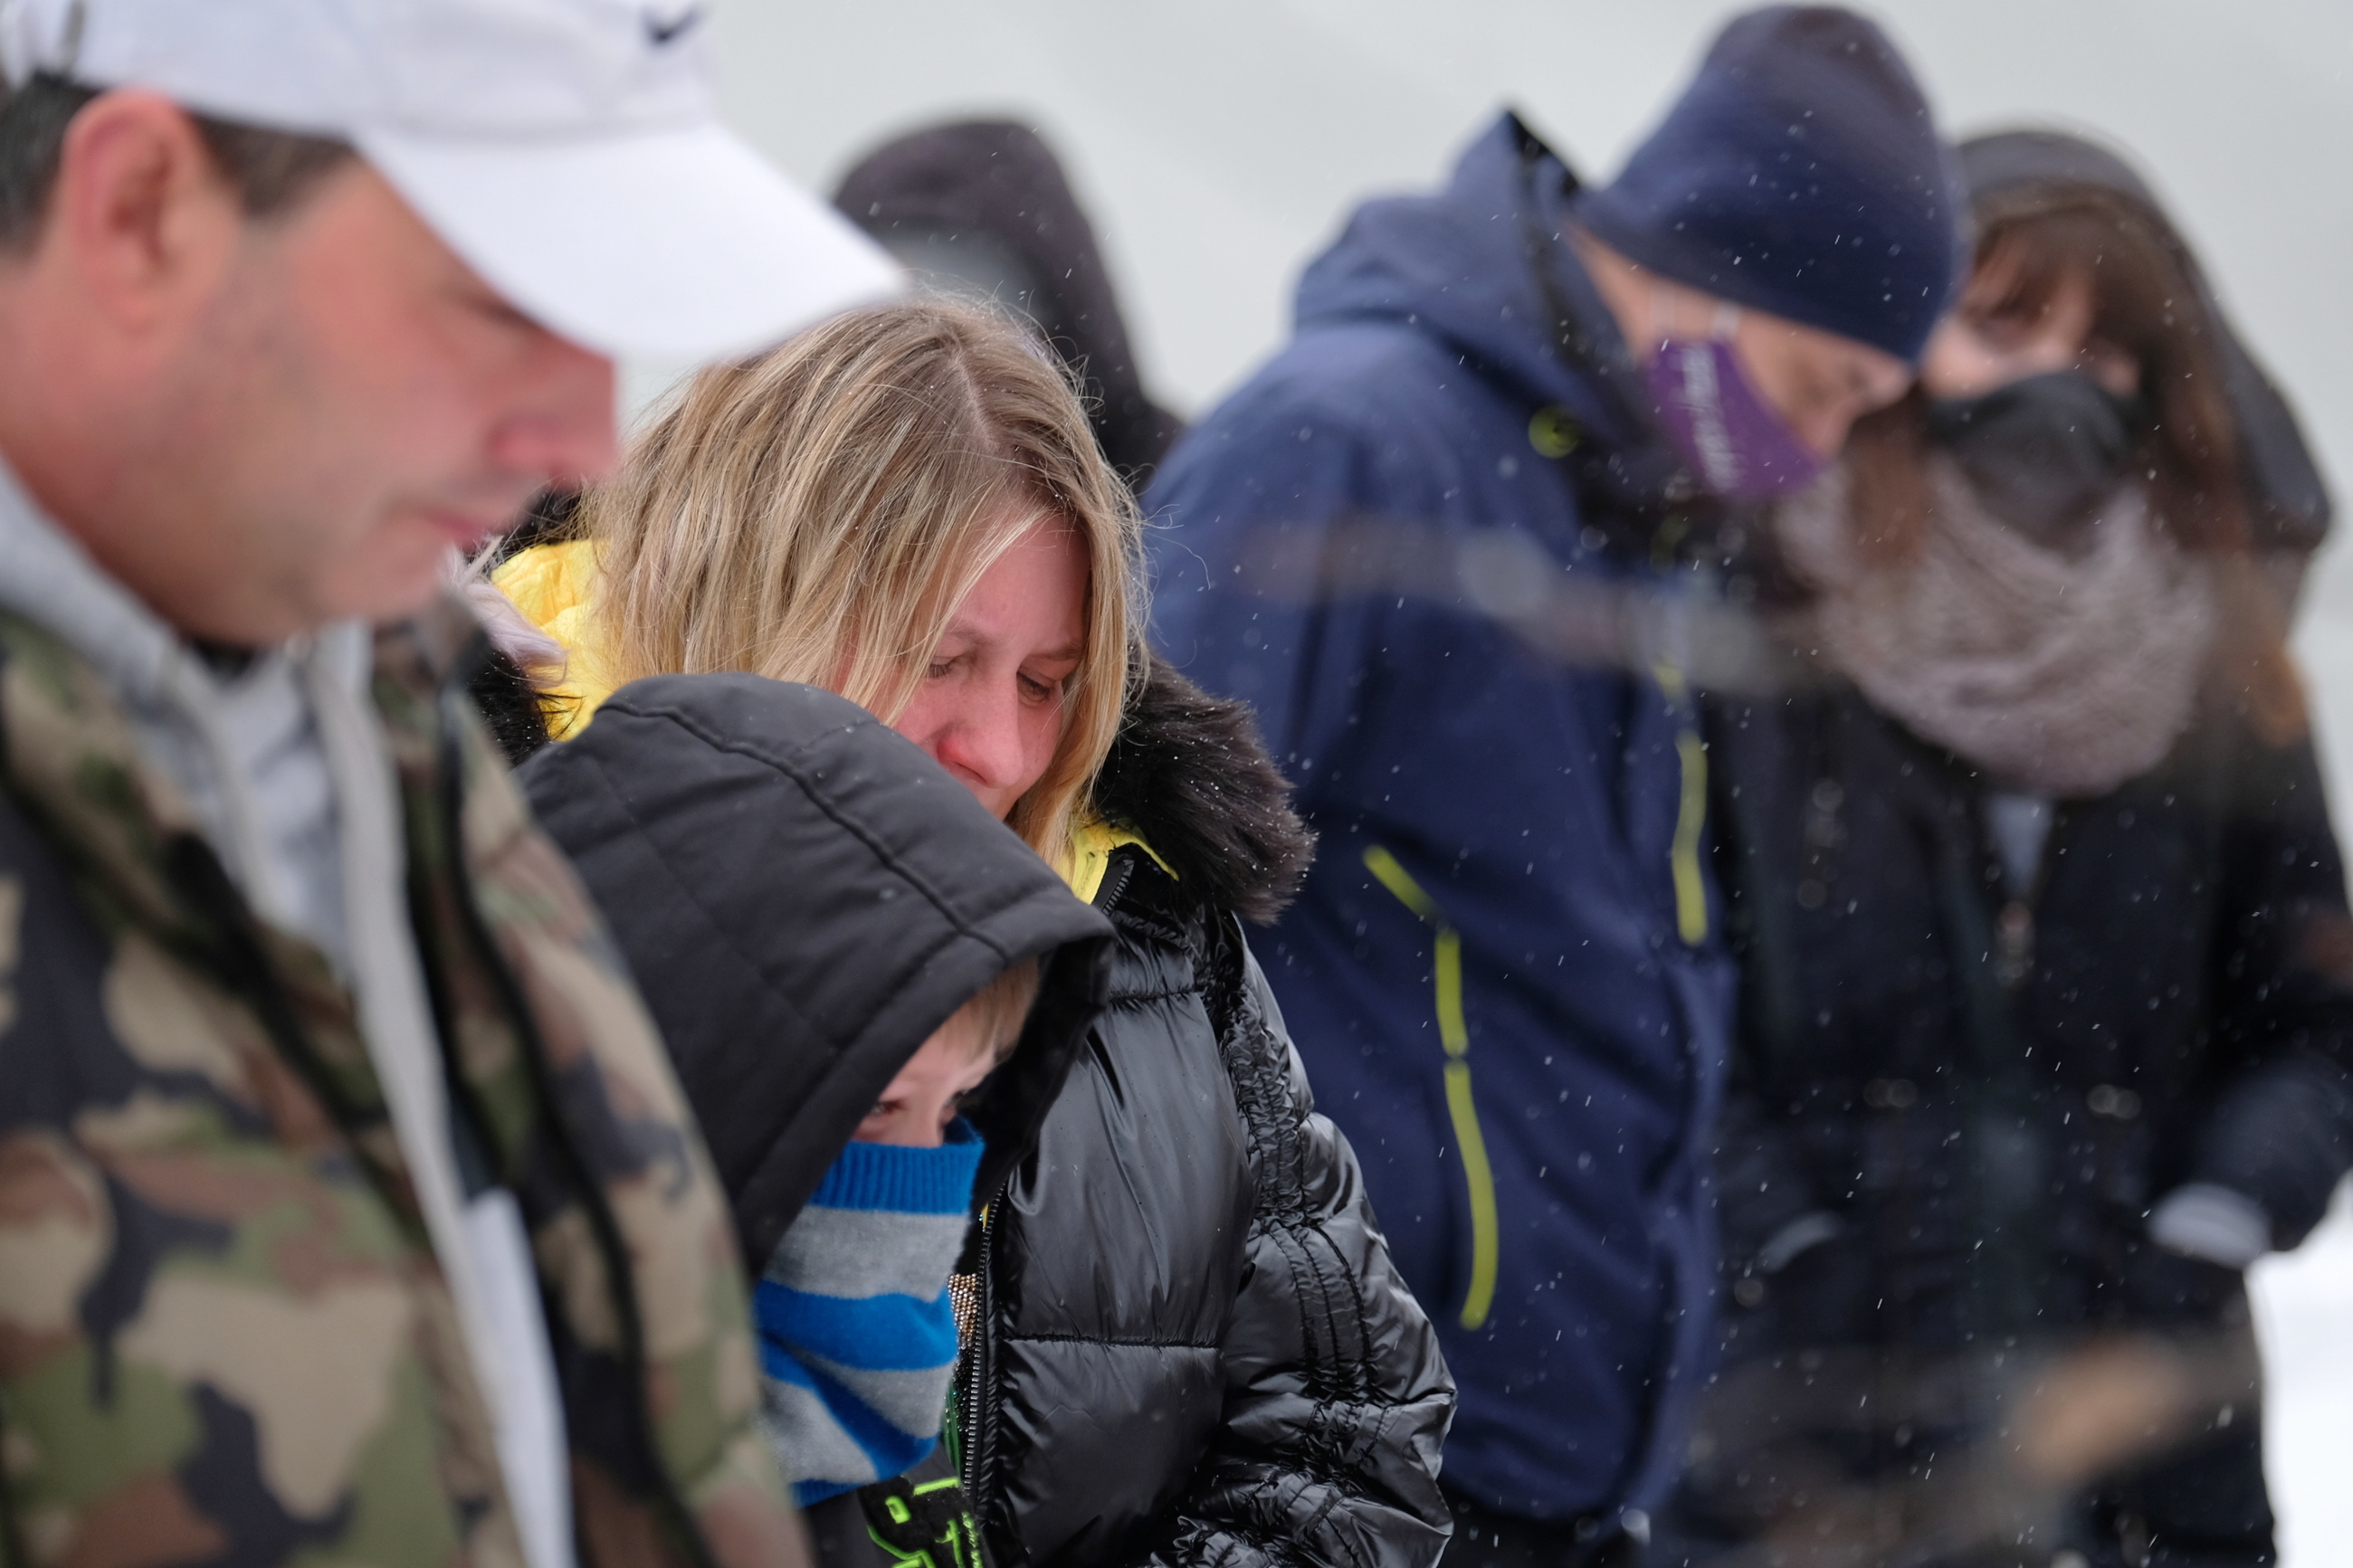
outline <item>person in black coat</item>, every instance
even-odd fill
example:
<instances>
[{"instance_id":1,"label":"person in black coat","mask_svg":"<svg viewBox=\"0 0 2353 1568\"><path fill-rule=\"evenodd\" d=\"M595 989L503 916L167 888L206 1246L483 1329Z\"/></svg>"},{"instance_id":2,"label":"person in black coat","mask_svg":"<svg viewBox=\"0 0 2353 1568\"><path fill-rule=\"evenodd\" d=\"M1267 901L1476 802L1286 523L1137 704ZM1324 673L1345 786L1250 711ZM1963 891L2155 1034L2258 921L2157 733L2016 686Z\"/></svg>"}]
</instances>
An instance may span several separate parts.
<instances>
[{"instance_id":1,"label":"person in black coat","mask_svg":"<svg viewBox=\"0 0 2353 1568\"><path fill-rule=\"evenodd\" d=\"M2310 548L2328 514L2286 406L2230 331L2187 249L2145 185L2109 153L2072 138L2022 132L1963 146L1980 234L1972 281L1926 358L1920 394L1859 429L1838 472L1779 510L1772 535L1799 602L1788 630L1823 676L1797 692L1711 705L1721 868L1743 971L1742 1034L1717 1150L1726 1287L1725 1363L1672 1521L1684 1561L2244 1566L2274 1561L2261 1455L2260 1375L2241 1271L2313 1229L2353 1153L2353 918L2266 553Z\"/></svg>"}]
</instances>

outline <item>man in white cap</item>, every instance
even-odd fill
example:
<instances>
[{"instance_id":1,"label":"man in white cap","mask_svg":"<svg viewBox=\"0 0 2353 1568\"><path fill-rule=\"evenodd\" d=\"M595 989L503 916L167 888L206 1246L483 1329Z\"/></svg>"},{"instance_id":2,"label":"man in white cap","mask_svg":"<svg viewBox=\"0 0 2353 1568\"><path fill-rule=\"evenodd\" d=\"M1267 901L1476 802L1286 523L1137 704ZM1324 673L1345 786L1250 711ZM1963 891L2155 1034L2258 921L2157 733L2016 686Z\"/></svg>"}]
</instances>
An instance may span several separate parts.
<instances>
[{"instance_id":1,"label":"man in white cap","mask_svg":"<svg viewBox=\"0 0 2353 1568\"><path fill-rule=\"evenodd\" d=\"M714 123L701 9L668 0L0 0L0 1526L11 1563L472 1563L561 1568L581 1560L743 1568L806 1559L762 1439L740 1265L710 1165L636 994L565 865L531 826L462 693L480 634L435 585L446 553L502 526L538 488L592 478L614 458L614 353L708 356L754 350L820 314L896 286L882 258Z\"/></svg>"}]
</instances>

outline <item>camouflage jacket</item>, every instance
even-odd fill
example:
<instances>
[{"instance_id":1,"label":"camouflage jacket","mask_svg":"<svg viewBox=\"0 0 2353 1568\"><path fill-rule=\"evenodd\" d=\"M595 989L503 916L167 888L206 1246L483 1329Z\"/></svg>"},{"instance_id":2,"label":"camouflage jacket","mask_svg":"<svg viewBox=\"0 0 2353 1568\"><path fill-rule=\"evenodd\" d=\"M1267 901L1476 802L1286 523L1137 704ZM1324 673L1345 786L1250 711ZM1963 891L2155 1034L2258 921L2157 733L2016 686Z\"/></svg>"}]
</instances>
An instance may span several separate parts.
<instances>
[{"instance_id":1,"label":"camouflage jacket","mask_svg":"<svg viewBox=\"0 0 2353 1568\"><path fill-rule=\"evenodd\" d=\"M47 632L0 613L0 1529L10 1564L323 1563L522 1568L487 1415L347 991L318 950L256 919L167 783L142 765L124 719L87 665ZM797 1568L805 1548L755 1422L757 1386L742 1281L719 1189L649 1019L571 871L534 827L462 691L479 633L454 603L377 638L373 692L400 781L412 915L453 1089L529 1224L567 1417L578 1546L594 1568Z\"/></svg>"}]
</instances>

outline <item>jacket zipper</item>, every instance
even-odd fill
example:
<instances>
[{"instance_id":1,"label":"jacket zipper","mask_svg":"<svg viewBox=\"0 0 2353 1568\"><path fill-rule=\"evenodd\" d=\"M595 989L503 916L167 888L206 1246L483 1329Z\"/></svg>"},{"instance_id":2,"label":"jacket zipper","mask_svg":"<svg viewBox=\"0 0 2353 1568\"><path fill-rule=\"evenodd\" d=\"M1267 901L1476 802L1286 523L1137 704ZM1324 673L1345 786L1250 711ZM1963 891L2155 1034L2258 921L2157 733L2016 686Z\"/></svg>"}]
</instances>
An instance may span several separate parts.
<instances>
[{"instance_id":1,"label":"jacket zipper","mask_svg":"<svg viewBox=\"0 0 2353 1568\"><path fill-rule=\"evenodd\" d=\"M1094 908L1107 915L1124 893L1134 872L1134 858L1114 855L1106 870L1103 882L1098 889L1092 902Z\"/></svg>"},{"instance_id":2,"label":"jacket zipper","mask_svg":"<svg viewBox=\"0 0 2353 1568\"><path fill-rule=\"evenodd\" d=\"M1415 915L1435 929L1433 961L1436 1017L1444 1055L1443 1079L1447 1105L1466 1184L1472 1234L1472 1271L1459 1315L1462 1328L1474 1331L1483 1326L1492 1310L1499 1266L1499 1215L1495 1185L1472 1091L1463 995L1460 934L1434 901L1386 847L1370 844L1363 852L1364 864L1376 879Z\"/></svg>"},{"instance_id":3,"label":"jacket zipper","mask_svg":"<svg viewBox=\"0 0 2353 1568\"><path fill-rule=\"evenodd\" d=\"M959 1415L959 1469L967 1511L977 1521L982 1511L979 1487L984 1431L987 1424L984 1404L990 1339L993 1331L993 1284L990 1267L993 1234L992 1205L981 1213L979 1254L975 1272L976 1304L974 1332L968 1353Z\"/></svg>"}]
</instances>

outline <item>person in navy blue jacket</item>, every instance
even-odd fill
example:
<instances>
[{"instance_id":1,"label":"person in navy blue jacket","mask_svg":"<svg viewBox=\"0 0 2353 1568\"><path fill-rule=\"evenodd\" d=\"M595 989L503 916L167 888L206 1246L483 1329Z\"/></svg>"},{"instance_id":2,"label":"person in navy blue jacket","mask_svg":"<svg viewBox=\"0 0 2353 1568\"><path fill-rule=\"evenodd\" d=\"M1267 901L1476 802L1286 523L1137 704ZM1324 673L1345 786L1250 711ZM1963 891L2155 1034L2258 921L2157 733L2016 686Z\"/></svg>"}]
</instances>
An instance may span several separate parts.
<instances>
[{"instance_id":1,"label":"person in navy blue jacket","mask_svg":"<svg viewBox=\"0 0 2353 1568\"><path fill-rule=\"evenodd\" d=\"M1510 114L1473 142L1441 192L1366 204L1301 283L1295 339L1176 447L1145 498L1158 521L1156 637L1166 658L1209 689L1250 700L1322 839L1308 887L1263 953L1323 1106L1353 1141L1399 1266L1435 1319L1461 1396L1442 1472L1459 1523L1448 1564L1637 1563L1651 1510L1673 1484L1691 1402L1714 1344L1709 1142L1734 1007L1706 854L1704 765L1683 651L1698 574L1673 566L1677 540L1815 473L1858 415L1897 397L1960 269L1958 180L1911 73L1872 25L1837 9L1771 8L1733 21L1683 97L1611 186L1581 194L1565 164Z\"/></svg>"}]
</instances>

